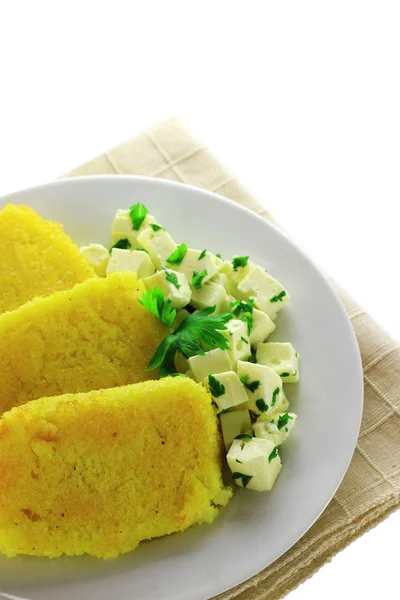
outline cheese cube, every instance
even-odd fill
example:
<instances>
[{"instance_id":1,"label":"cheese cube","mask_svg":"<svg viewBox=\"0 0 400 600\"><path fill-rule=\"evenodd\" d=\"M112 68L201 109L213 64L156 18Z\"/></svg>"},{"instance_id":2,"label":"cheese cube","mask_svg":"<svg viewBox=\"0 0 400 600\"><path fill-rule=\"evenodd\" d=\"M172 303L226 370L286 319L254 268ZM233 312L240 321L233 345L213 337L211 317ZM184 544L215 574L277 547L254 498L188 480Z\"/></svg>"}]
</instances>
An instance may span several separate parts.
<instances>
[{"instance_id":1,"label":"cheese cube","mask_svg":"<svg viewBox=\"0 0 400 600\"><path fill-rule=\"evenodd\" d=\"M225 287L225 286L227 282L227 276L220 272L217 272L209 281L211 282L222 286Z\"/></svg>"},{"instance_id":2,"label":"cheese cube","mask_svg":"<svg viewBox=\"0 0 400 600\"><path fill-rule=\"evenodd\" d=\"M269 440L253 438L248 441L234 440L230 449L227 455L227 461L234 480L238 486L257 491L270 491L273 486L282 466L280 458L275 444Z\"/></svg>"},{"instance_id":3,"label":"cheese cube","mask_svg":"<svg viewBox=\"0 0 400 600\"><path fill-rule=\"evenodd\" d=\"M252 435L252 427L249 410L245 409L238 409L234 411L223 413L220 416L221 428L226 452L228 452L231 446L233 441L237 435L246 433Z\"/></svg>"},{"instance_id":4,"label":"cheese cube","mask_svg":"<svg viewBox=\"0 0 400 600\"><path fill-rule=\"evenodd\" d=\"M258 362L269 367L282 378L284 383L293 383L299 381L299 356L293 347L291 343L275 343L260 343L257 348L256 357Z\"/></svg>"},{"instance_id":5,"label":"cheese cube","mask_svg":"<svg viewBox=\"0 0 400 600\"><path fill-rule=\"evenodd\" d=\"M238 297L242 299L255 298L255 307L264 312L273 319L276 314L284 305L289 300L289 296L280 283L272 277L263 269L257 266L252 269L238 284Z\"/></svg>"},{"instance_id":6,"label":"cheese cube","mask_svg":"<svg viewBox=\"0 0 400 600\"><path fill-rule=\"evenodd\" d=\"M289 402L286 396L284 389L282 389L282 398L281 403L276 407L278 408L271 413L263 413L259 415L257 421L259 422L263 420L267 421L271 421L281 413L285 413L288 412L289 408Z\"/></svg>"},{"instance_id":7,"label":"cheese cube","mask_svg":"<svg viewBox=\"0 0 400 600\"><path fill-rule=\"evenodd\" d=\"M297 415L293 413L281 413L276 414L270 421L258 419L253 425L254 435L258 438L271 440L276 446L281 444L286 440L294 426L297 418Z\"/></svg>"},{"instance_id":8,"label":"cheese cube","mask_svg":"<svg viewBox=\"0 0 400 600\"><path fill-rule=\"evenodd\" d=\"M233 267L232 262L228 261L224 261L224 262L220 269L220 274L225 276L225 283L224 285L229 294L235 297L238 297L238 285L243 278L252 271L255 265L249 262L245 267L239 267L235 270Z\"/></svg>"},{"instance_id":9,"label":"cheese cube","mask_svg":"<svg viewBox=\"0 0 400 600\"><path fill-rule=\"evenodd\" d=\"M85 257L93 268L96 274L102 277L106 276L106 270L110 257L108 250L103 245L99 244L90 244L86 246L82 246L80 249L81 254Z\"/></svg>"},{"instance_id":10,"label":"cheese cube","mask_svg":"<svg viewBox=\"0 0 400 600\"><path fill-rule=\"evenodd\" d=\"M237 374L233 371L228 371L214 375L210 375L205 379L203 383L213 397L214 402L217 414L230 408L243 404L247 402L247 396L243 386Z\"/></svg>"},{"instance_id":11,"label":"cheese cube","mask_svg":"<svg viewBox=\"0 0 400 600\"><path fill-rule=\"evenodd\" d=\"M158 271L153 275L144 279L144 282L147 289L153 290L157 286L163 293L165 298L171 300L172 308L182 308L190 302L191 294L190 288L185 276L181 273L167 269ZM178 284L172 283L167 277L176 276Z\"/></svg>"},{"instance_id":12,"label":"cheese cube","mask_svg":"<svg viewBox=\"0 0 400 600\"><path fill-rule=\"evenodd\" d=\"M156 222L155 218L151 215L146 216L139 230L134 230L132 221L130 217L130 211L119 209L116 213L112 226L112 236L113 244L122 239L128 239L132 246L134 247L138 245L138 237L143 230L149 227L150 224L155 224Z\"/></svg>"},{"instance_id":13,"label":"cheese cube","mask_svg":"<svg viewBox=\"0 0 400 600\"><path fill-rule=\"evenodd\" d=\"M246 323L239 319L233 319L226 324L227 329L220 332L227 338L230 346L230 350L228 350L229 355L234 366L238 360L247 360L251 355L251 348L247 325Z\"/></svg>"},{"instance_id":14,"label":"cheese cube","mask_svg":"<svg viewBox=\"0 0 400 600\"><path fill-rule=\"evenodd\" d=\"M272 415L280 407L282 400L282 381L278 375L268 367L263 365L246 362L239 360L237 363L237 373L245 385L248 401L247 407L254 413L259 415L264 413L268 416Z\"/></svg>"},{"instance_id":15,"label":"cheese cube","mask_svg":"<svg viewBox=\"0 0 400 600\"><path fill-rule=\"evenodd\" d=\"M129 271L137 273L138 278L143 278L151 276L155 271L153 264L151 262L149 257L146 252L139 250L132 251L123 249L113 248L111 252L111 256L107 266L106 273Z\"/></svg>"},{"instance_id":16,"label":"cheese cube","mask_svg":"<svg viewBox=\"0 0 400 600\"><path fill-rule=\"evenodd\" d=\"M178 328L185 318L186 318L191 314L186 309L182 308L177 310L175 319L172 327L174 331Z\"/></svg>"},{"instance_id":17,"label":"cheese cube","mask_svg":"<svg viewBox=\"0 0 400 600\"><path fill-rule=\"evenodd\" d=\"M203 279L203 284L212 278L219 270L223 263L223 261L207 251L201 259L200 257L203 251L188 248L188 249L180 265L176 266L176 270L186 275L187 280L191 283L194 273L194 272L199 273L205 270L207 271L207 275Z\"/></svg>"},{"instance_id":18,"label":"cheese cube","mask_svg":"<svg viewBox=\"0 0 400 600\"><path fill-rule=\"evenodd\" d=\"M216 374L226 372L232 370L231 360L227 351L217 348L207 352L203 355L197 355L188 359L188 366L193 374L194 379L198 382L202 382L210 374Z\"/></svg>"},{"instance_id":19,"label":"cheese cube","mask_svg":"<svg viewBox=\"0 0 400 600\"><path fill-rule=\"evenodd\" d=\"M177 245L169 234L163 229L156 231L148 227L141 231L136 241L148 252L151 260L157 269L160 269L167 264L166 261L173 252L177 249Z\"/></svg>"},{"instance_id":20,"label":"cheese cube","mask_svg":"<svg viewBox=\"0 0 400 600\"><path fill-rule=\"evenodd\" d=\"M214 314L219 314L228 308L228 297L225 288L218 284L211 282L203 284L198 290L192 287L191 304L195 309L202 309L209 306L216 306Z\"/></svg>"},{"instance_id":21,"label":"cheese cube","mask_svg":"<svg viewBox=\"0 0 400 600\"><path fill-rule=\"evenodd\" d=\"M253 326L250 332L250 342L253 347L255 347L262 342L275 330L276 326L275 324L269 316L263 312L257 309L253 309Z\"/></svg>"}]
</instances>

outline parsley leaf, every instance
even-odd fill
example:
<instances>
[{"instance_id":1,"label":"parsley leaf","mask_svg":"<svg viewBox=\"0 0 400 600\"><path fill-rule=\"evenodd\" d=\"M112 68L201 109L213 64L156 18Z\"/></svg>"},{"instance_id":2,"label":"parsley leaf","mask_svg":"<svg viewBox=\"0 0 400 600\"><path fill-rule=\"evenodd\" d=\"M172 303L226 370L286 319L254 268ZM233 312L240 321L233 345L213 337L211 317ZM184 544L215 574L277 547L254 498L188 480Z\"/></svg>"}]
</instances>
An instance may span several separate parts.
<instances>
[{"instance_id":1,"label":"parsley leaf","mask_svg":"<svg viewBox=\"0 0 400 600\"><path fill-rule=\"evenodd\" d=\"M242 336L241 335L241 339L244 343L249 344L249 341L245 338Z\"/></svg>"},{"instance_id":2,"label":"parsley leaf","mask_svg":"<svg viewBox=\"0 0 400 600\"><path fill-rule=\"evenodd\" d=\"M129 215L133 226L133 230L139 230L148 213L148 209L141 203L136 203L138 204L132 205L129 209Z\"/></svg>"},{"instance_id":3,"label":"parsley leaf","mask_svg":"<svg viewBox=\"0 0 400 600\"><path fill-rule=\"evenodd\" d=\"M287 413L284 414L280 416L279 417L277 426L279 430L280 430L287 425L288 421L293 418Z\"/></svg>"},{"instance_id":4,"label":"parsley leaf","mask_svg":"<svg viewBox=\"0 0 400 600\"><path fill-rule=\"evenodd\" d=\"M276 402L278 396L280 392L280 388L279 387L275 389L272 395L272 399L271 406L274 406Z\"/></svg>"},{"instance_id":5,"label":"parsley leaf","mask_svg":"<svg viewBox=\"0 0 400 600\"><path fill-rule=\"evenodd\" d=\"M178 289L181 287L182 287L180 283L179 285L177 274L172 271L165 268L164 269L166 280L172 284Z\"/></svg>"},{"instance_id":6,"label":"parsley leaf","mask_svg":"<svg viewBox=\"0 0 400 600\"><path fill-rule=\"evenodd\" d=\"M252 478L253 476L242 474L243 473L234 472L232 475L233 479L242 479L242 483L244 489L247 485Z\"/></svg>"},{"instance_id":7,"label":"parsley leaf","mask_svg":"<svg viewBox=\"0 0 400 600\"><path fill-rule=\"evenodd\" d=\"M283 290L277 295L271 298L270 301L271 303L275 303L279 301L281 301L282 302L284 297L286 296L286 291Z\"/></svg>"},{"instance_id":8,"label":"parsley leaf","mask_svg":"<svg viewBox=\"0 0 400 600\"><path fill-rule=\"evenodd\" d=\"M138 302L142 305L169 327L171 327L176 316L176 310L172 310L171 304L171 300L165 300L163 293L156 285L153 291L147 289ZM165 340L160 344L161 346ZM158 352L159 348L155 351ZM152 359L154 359L154 355Z\"/></svg>"},{"instance_id":9,"label":"parsley leaf","mask_svg":"<svg viewBox=\"0 0 400 600\"><path fill-rule=\"evenodd\" d=\"M233 309L232 312L235 316L239 316L241 312L245 312L253 313L254 305L255 300L252 298L250 298L246 301L241 301L239 300L231 303L230 305Z\"/></svg>"},{"instance_id":10,"label":"parsley leaf","mask_svg":"<svg viewBox=\"0 0 400 600\"><path fill-rule=\"evenodd\" d=\"M260 412L267 412L269 408L269 406L265 403L264 399L261 398L257 400L256 401L255 403Z\"/></svg>"},{"instance_id":11,"label":"parsley leaf","mask_svg":"<svg viewBox=\"0 0 400 600\"><path fill-rule=\"evenodd\" d=\"M209 375L208 376L208 381L211 393L214 398L217 398L225 394L225 386L211 374Z\"/></svg>"},{"instance_id":12,"label":"parsley leaf","mask_svg":"<svg viewBox=\"0 0 400 600\"><path fill-rule=\"evenodd\" d=\"M204 258L206 254L207 250L205 249L204 249L199 256L197 260L200 260Z\"/></svg>"},{"instance_id":13,"label":"parsley leaf","mask_svg":"<svg viewBox=\"0 0 400 600\"><path fill-rule=\"evenodd\" d=\"M275 447L270 454L268 460L269 463L278 456L278 448L276 445Z\"/></svg>"},{"instance_id":14,"label":"parsley leaf","mask_svg":"<svg viewBox=\"0 0 400 600\"><path fill-rule=\"evenodd\" d=\"M243 462L238 459L236 459L236 462L240 464L243 464Z\"/></svg>"},{"instance_id":15,"label":"parsley leaf","mask_svg":"<svg viewBox=\"0 0 400 600\"><path fill-rule=\"evenodd\" d=\"M254 393L259 387L261 383L258 379L257 381L249 382L251 383L244 382L244 386L251 392Z\"/></svg>"},{"instance_id":16,"label":"parsley leaf","mask_svg":"<svg viewBox=\"0 0 400 600\"><path fill-rule=\"evenodd\" d=\"M249 357L247 362L249 362L255 364L257 362L255 357L252 352L252 355Z\"/></svg>"},{"instance_id":17,"label":"parsley leaf","mask_svg":"<svg viewBox=\"0 0 400 600\"><path fill-rule=\"evenodd\" d=\"M222 260L223 260L221 254L218 253L214 255L216 256L216 257Z\"/></svg>"},{"instance_id":18,"label":"parsley leaf","mask_svg":"<svg viewBox=\"0 0 400 600\"><path fill-rule=\"evenodd\" d=\"M200 289L202 286L203 279L208 275L207 270L203 270L200 274L195 271L193 272L192 283L191 281L192 285L195 289Z\"/></svg>"},{"instance_id":19,"label":"parsley leaf","mask_svg":"<svg viewBox=\"0 0 400 600\"><path fill-rule=\"evenodd\" d=\"M232 263L234 270L237 271L240 267L244 267L247 265L249 258L249 256L239 256L233 258Z\"/></svg>"},{"instance_id":20,"label":"parsley leaf","mask_svg":"<svg viewBox=\"0 0 400 600\"><path fill-rule=\"evenodd\" d=\"M280 374L280 377L286 377L290 376L290 373L286 372L284 372Z\"/></svg>"},{"instance_id":21,"label":"parsley leaf","mask_svg":"<svg viewBox=\"0 0 400 600\"><path fill-rule=\"evenodd\" d=\"M177 248L166 260L169 264L178 266L179 265L180 265L184 258L186 254L188 248L186 244L182 242Z\"/></svg>"},{"instance_id":22,"label":"parsley leaf","mask_svg":"<svg viewBox=\"0 0 400 600\"><path fill-rule=\"evenodd\" d=\"M129 249L131 248L131 244L128 239L125 238L118 240L110 249L109 251L111 255L111 253L114 248L123 249Z\"/></svg>"},{"instance_id":23,"label":"parsley leaf","mask_svg":"<svg viewBox=\"0 0 400 600\"><path fill-rule=\"evenodd\" d=\"M253 437L251 435L247 434L238 434L234 439L245 441L249 441L253 439Z\"/></svg>"},{"instance_id":24,"label":"parsley leaf","mask_svg":"<svg viewBox=\"0 0 400 600\"><path fill-rule=\"evenodd\" d=\"M151 229L155 232L159 231L160 230L164 230L164 227L160 226L162 225L154 224L150 224Z\"/></svg>"},{"instance_id":25,"label":"parsley leaf","mask_svg":"<svg viewBox=\"0 0 400 600\"><path fill-rule=\"evenodd\" d=\"M248 375L245 375L240 377L240 381L244 384L248 381L249 377Z\"/></svg>"}]
</instances>

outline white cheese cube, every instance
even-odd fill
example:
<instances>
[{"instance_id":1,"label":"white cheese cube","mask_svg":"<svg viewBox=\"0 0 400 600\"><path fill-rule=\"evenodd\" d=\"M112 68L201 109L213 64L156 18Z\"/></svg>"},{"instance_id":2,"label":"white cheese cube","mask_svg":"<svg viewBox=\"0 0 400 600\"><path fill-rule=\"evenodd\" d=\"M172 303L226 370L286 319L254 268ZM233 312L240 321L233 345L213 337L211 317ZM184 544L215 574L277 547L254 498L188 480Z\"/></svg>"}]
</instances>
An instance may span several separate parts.
<instances>
[{"instance_id":1,"label":"white cheese cube","mask_svg":"<svg viewBox=\"0 0 400 600\"><path fill-rule=\"evenodd\" d=\"M203 384L210 392L213 398L217 414L230 408L243 404L247 402L247 396L238 376L234 371L228 371L214 375L210 375L204 380Z\"/></svg>"},{"instance_id":2,"label":"white cheese cube","mask_svg":"<svg viewBox=\"0 0 400 600\"><path fill-rule=\"evenodd\" d=\"M103 278L106 274L106 270L110 257L109 251L101 244L90 244L79 249L81 253L87 260L93 268L96 274Z\"/></svg>"},{"instance_id":3,"label":"white cheese cube","mask_svg":"<svg viewBox=\"0 0 400 600\"><path fill-rule=\"evenodd\" d=\"M219 314L228 308L228 299L226 291L224 287L218 284L211 282L205 283L198 289L192 288L192 292L190 304L197 309L202 309L209 306L217 306L213 314Z\"/></svg>"},{"instance_id":4,"label":"white cheese cube","mask_svg":"<svg viewBox=\"0 0 400 600\"><path fill-rule=\"evenodd\" d=\"M185 318L186 318L191 314L186 309L182 308L177 310L175 319L172 327L174 331L178 328Z\"/></svg>"},{"instance_id":5,"label":"white cheese cube","mask_svg":"<svg viewBox=\"0 0 400 600\"><path fill-rule=\"evenodd\" d=\"M197 355L188 359L189 366L193 374L194 378L197 382L202 382L210 374L216 374L226 372L232 370L231 360L227 351L217 348L207 352L203 355Z\"/></svg>"},{"instance_id":6,"label":"white cheese cube","mask_svg":"<svg viewBox=\"0 0 400 600\"><path fill-rule=\"evenodd\" d=\"M250 342L253 347L255 347L262 342L275 330L276 326L275 324L269 316L263 312L257 309L253 309L253 326L250 332Z\"/></svg>"},{"instance_id":7,"label":"white cheese cube","mask_svg":"<svg viewBox=\"0 0 400 600\"><path fill-rule=\"evenodd\" d=\"M271 420L258 419L253 425L254 435L258 438L271 440L276 446L281 444L286 440L294 426L297 418L297 415L293 413L281 413L276 414Z\"/></svg>"},{"instance_id":8,"label":"white cheese cube","mask_svg":"<svg viewBox=\"0 0 400 600\"><path fill-rule=\"evenodd\" d=\"M163 266L167 266L166 259L177 249L177 245L169 234L163 229L154 232L150 227L148 227L141 231L136 241L148 252L151 260L157 269L161 269Z\"/></svg>"},{"instance_id":9,"label":"white cheese cube","mask_svg":"<svg viewBox=\"0 0 400 600\"><path fill-rule=\"evenodd\" d=\"M222 286L225 287L225 286L227 282L227 276L220 272L217 272L209 281L211 282Z\"/></svg>"},{"instance_id":10,"label":"white cheese cube","mask_svg":"<svg viewBox=\"0 0 400 600\"><path fill-rule=\"evenodd\" d=\"M289 296L280 283L272 277L263 269L257 266L250 271L250 273L243 278L238 285L238 297L242 299L255 298L255 307L264 312L273 319L276 314L284 305L289 300Z\"/></svg>"},{"instance_id":11,"label":"white cheese cube","mask_svg":"<svg viewBox=\"0 0 400 600\"><path fill-rule=\"evenodd\" d=\"M256 356L257 362L258 362L269 367L282 378L284 383L293 383L299 381L299 356L293 347L291 343L271 343L260 343L257 348Z\"/></svg>"},{"instance_id":12,"label":"white cheese cube","mask_svg":"<svg viewBox=\"0 0 400 600\"><path fill-rule=\"evenodd\" d=\"M226 324L227 329L222 331L221 332L229 342L230 350L228 350L229 355L234 366L238 360L247 360L251 355L251 348L247 324L239 319L233 319Z\"/></svg>"},{"instance_id":13,"label":"white cheese cube","mask_svg":"<svg viewBox=\"0 0 400 600\"><path fill-rule=\"evenodd\" d=\"M106 273L108 274L116 272L129 271L136 272L139 278L145 278L151 276L155 270L146 252L138 250L132 251L123 249L113 248L111 252L111 256L107 266Z\"/></svg>"},{"instance_id":14,"label":"white cheese cube","mask_svg":"<svg viewBox=\"0 0 400 600\"><path fill-rule=\"evenodd\" d=\"M261 420L271 421L281 413L285 413L289 411L289 402L286 396L284 389L282 389L282 398L281 402L277 407L272 413L263 413L258 417L257 421L263 421Z\"/></svg>"},{"instance_id":15,"label":"white cheese cube","mask_svg":"<svg viewBox=\"0 0 400 600\"><path fill-rule=\"evenodd\" d=\"M272 415L280 407L282 400L282 381L278 375L268 367L263 365L238 360L237 365L237 374L245 386L248 399L248 403L247 407L254 413L258 415L264 413L268 416Z\"/></svg>"},{"instance_id":16,"label":"white cheese cube","mask_svg":"<svg viewBox=\"0 0 400 600\"><path fill-rule=\"evenodd\" d=\"M248 434L252 435L252 427L249 410L245 409L237 409L237 410L220 414L221 428L226 452L228 452L236 436L240 434Z\"/></svg>"},{"instance_id":17,"label":"white cheese cube","mask_svg":"<svg viewBox=\"0 0 400 600\"><path fill-rule=\"evenodd\" d=\"M230 449L227 455L227 461L234 480L238 486L257 491L269 491L271 490L282 467L280 458L275 444L269 440L253 438L248 441L234 440Z\"/></svg>"},{"instance_id":18,"label":"white cheese cube","mask_svg":"<svg viewBox=\"0 0 400 600\"><path fill-rule=\"evenodd\" d=\"M171 300L171 306L176 309L185 307L190 302L191 294L190 288L185 276L181 273L167 269L158 271L150 277L144 279L144 283L147 289L153 290L157 286L163 293L165 298ZM169 280L167 278L172 276L176 277L177 281L177 285Z\"/></svg>"},{"instance_id":19,"label":"white cheese cube","mask_svg":"<svg viewBox=\"0 0 400 600\"><path fill-rule=\"evenodd\" d=\"M220 269L220 273L225 276L225 283L224 285L229 294L235 297L238 297L238 285L243 278L252 271L255 265L249 262L245 267L239 267L235 270L233 267L232 262L228 261L225 261Z\"/></svg>"},{"instance_id":20,"label":"white cheese cube","mask_svg":"<svg viewBox=\"0 0 400 600\"><path fill-rule=\"evenodd\" d=\"M116 213L112 227L112 236L113 244L122 239L128 239L133 248L138 245L138 237L143 230L147 228L151 224L155 224L156 222L155 218L151 215L146 216L139 230L134 230L132 221L130 217L130 211L119 209Z\"/></svg>"},{"instance_id":21,"label":"white cheese cube","mask_svg":"<svg viewBox=\"0 0 400 600\"><path fill-rule=\"evenodd\" d=\"M207 251L201 259L200 257L203 251L188 248L188 249L180 265L176 266L176 270L185 274L190 284L191 284L194 272L200 273L206 270L208 274L202 279L203 284L212 278L219 270L223 263L223 261Z\"/></svg>"}]
</instances>

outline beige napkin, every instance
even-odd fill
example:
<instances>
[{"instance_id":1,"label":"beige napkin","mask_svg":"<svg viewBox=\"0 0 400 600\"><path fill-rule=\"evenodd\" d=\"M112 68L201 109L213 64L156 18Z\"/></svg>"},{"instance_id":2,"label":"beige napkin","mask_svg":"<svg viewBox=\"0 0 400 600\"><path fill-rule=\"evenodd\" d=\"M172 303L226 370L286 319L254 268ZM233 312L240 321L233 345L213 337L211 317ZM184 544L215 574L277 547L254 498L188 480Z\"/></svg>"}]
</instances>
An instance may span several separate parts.
<instances>
[{"instance_id":1,"label":"beige napkin","mask_svg":"<svg viewBox=\"0 0 400 600\"><path fill-rule=\"evenodd\" d=\"M400 346L359 306L342 291L337 289L354 327L358 339L363 361L365 389L365 404L361 431L356 450L349 469L336 495L320 518L302 539L276 562L251 579L218 597L219 600L278 600L295 588L356 538L383 520L399 506L400 476ZM101 174L134 174L171 179L190 184L224 195L271 220L271 216L265 210L207 149L175 117L137 136L69 173L70 176Z\"/></svg>"}]
</instances>

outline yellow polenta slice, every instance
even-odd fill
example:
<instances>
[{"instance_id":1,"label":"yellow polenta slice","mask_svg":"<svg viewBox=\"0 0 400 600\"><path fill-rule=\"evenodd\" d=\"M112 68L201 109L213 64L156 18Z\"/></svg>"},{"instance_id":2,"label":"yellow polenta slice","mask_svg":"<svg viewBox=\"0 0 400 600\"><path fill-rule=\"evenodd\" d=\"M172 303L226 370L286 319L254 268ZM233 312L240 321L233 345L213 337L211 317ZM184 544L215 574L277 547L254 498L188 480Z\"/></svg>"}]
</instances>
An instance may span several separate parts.
<instances>
[{"instance_id":1,"label":"yellow polenta slice","mask_svg":"<svg viewBox=\"0 0 400 600\"><path fill-rule=\"evenodd\" d=\"M227 504L231 490L224 489L221 478L220 445L217 422L209 394L201 385L186 377L167 378L118 388L40 399L5 413L0 421L0 551L9 556L24 554L54 557L64 554L75 555L87 554L106 558L132 550L143 540L181 531L196 523L211 523L218 513L217 504Z\"/></svg>"},{"instance_id":2,"label":"yellow polenta slice","mask_svg":"<svg viewBox=\"0 0 400 600\"><path fill-rule=\"evenodd\" d=\"M94 278L77 285L71 290L56 293L45 298L37 298L12 311L0 315L0 414L12 407L40 397L80 392L123 385L156 378L157 373L145 371L147 364L160 342L167 333L166 327L137 301L145 290L144 283L131 272L113 274L106 278Z\"/></svg>"},{"instance_id":3,"label":"yellow polenta slice","mask_svg":"<svg viewBox=\"0 0 400 600\"><path fill-rule=\"evenodd\" d=\"M37 296L46 296L56 291L72 288L76 284L95 276L93 269L81 254L79 249L63 231L62 227L59 223L43 220L30 208L8 204L0 213L0 313L14 309Z\"/></svg>"}]
</instances>

